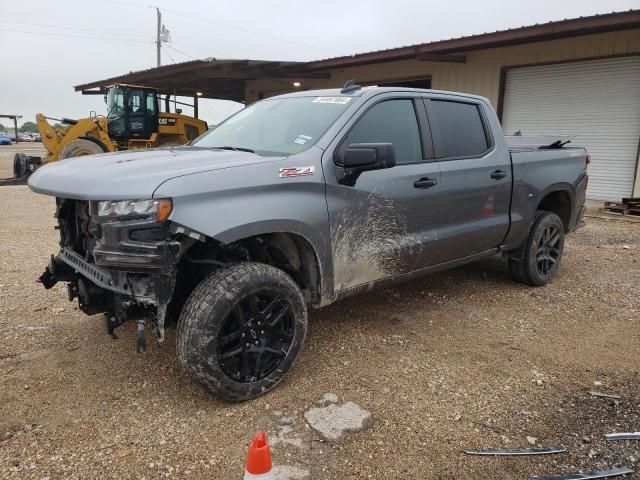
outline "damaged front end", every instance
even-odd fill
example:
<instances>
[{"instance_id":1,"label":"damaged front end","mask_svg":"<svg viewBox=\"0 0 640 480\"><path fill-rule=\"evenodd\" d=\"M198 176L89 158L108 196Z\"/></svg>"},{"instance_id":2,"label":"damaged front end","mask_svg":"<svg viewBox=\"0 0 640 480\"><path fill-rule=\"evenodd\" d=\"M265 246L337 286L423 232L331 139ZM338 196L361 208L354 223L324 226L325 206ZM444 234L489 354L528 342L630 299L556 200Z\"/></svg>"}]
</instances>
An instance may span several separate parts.
<instances>
[{"instance_id":1,"label":"damaged front end","mask_svg":"<svg viewBox=\"0 0 640 480\"><path fill-rule=\"evenodd\" d=\"M172 206L170 199L119 201L86 201L56 198L56 216L60 233L60 252L52 258L39 280L47 290L60 281L67 282L69 300L78 299L79 308L88 315L105 314L108 333L115 338L114 329L126 321L133 320L138 323L137 344L139 352L147 349L144 333L145 322L149 321L155 326L159 342L163 341L167 305L171 299L176 279L176 267L181 255L193 240L185 236L172 233L168 219Z\"/></svg>"}]
</instances>

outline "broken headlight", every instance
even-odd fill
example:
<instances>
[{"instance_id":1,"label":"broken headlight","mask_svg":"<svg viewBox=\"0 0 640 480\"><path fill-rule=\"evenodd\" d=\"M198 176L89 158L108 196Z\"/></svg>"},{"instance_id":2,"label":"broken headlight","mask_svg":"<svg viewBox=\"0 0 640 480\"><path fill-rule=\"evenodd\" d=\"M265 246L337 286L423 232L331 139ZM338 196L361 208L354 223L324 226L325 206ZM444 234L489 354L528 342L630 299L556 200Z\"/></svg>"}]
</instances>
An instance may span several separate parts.
<instances>
[{"instance_id":1,"label":"broken headlight","mask_svg":"<svg viewBox=\"0 0 640 480\"><path fill-rule=\"evenodd\" d=\"M155 219L158 223L167 219L172 210L172 201L169 199L150 199L148 200L109 200L97 202L97 206L95 212L97 221L106 221L112 219L120 219L124 220L133 219Z\"/></svg>"}]
</instances>

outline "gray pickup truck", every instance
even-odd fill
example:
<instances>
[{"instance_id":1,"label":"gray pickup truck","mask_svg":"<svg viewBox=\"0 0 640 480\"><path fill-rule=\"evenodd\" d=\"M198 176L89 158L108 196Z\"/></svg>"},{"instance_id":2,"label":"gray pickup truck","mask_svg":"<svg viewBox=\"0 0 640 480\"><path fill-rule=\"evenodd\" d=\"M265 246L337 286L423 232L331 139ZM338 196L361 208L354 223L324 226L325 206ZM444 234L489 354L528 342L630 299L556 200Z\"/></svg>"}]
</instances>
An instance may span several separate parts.
<instances>
[{"instance_id":1,"label":"gray pickup truck","mask_svg":"<svg viewBox=\"0 0 640 480\"><path fill-rule=\"evenodd\" d=\"M334 90L296 92L260 101L234 115L190 146L108 154L63 160L41 168L32 175L28 184L34 192L55 196L61 248L39 279L47 289L59 281L67 282L69 299L78 298L80 309L89 315L104 313L109 333L128 319L137 322L137 346L146 349L145 326L152 326L162 342L165 326L177 325L177 350L180 362L193 380L211 392L230 400L250 399L273 388L291 368L302 347L307 328L307 306L321 307L349 295L500 254L506 257L515 280L534 286L546 284L560 267L565 235L582 223L589 157L582 148L566 148L561 141L528 145L523 136L518 147L508 147L497 117L486 99L468 94L401 88L363 88L353 85Z\"/></svg>"}]
</instances>

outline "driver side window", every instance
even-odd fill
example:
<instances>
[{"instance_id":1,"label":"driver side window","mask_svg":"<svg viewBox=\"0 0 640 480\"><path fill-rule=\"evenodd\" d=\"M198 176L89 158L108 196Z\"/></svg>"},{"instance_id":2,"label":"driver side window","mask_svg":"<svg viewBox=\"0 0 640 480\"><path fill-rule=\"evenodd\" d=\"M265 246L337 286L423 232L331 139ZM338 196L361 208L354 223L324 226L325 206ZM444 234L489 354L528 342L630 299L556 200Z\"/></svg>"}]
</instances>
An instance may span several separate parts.
<instances>
[{"instance_id":1,"label":"driver side window","mask_svg":"<svg viewBox=\"0 0 640 480\"><path fill-rule=\"evenodd\" d=\"M413 102L411 99L395 99L383 101L373 106L361 117L348 135L348 144L361 143L391 143L394 147L397 164L404 164L418 162L423 160L422 148L419 128Z\"/></svg>"},{"instance_id":2,"label":"driver side window","mask_svg":"<svg viewBox=\"0 0 640 480\"><path fill-rule=\"evenodd\" d=\"M142 101L142 91L131 91L129 101L129 111L133 113L141 113Z\"/></svg>"},{"instance_id":3,"label":"driver side window","mask_svg":"<svg viewBox=\"0 0 640 480\"><path fill-rule=\"evenodd\" d=\"M147 93L146 96L146 108L147 114L151 115L155 115L156 111L155 97L156 97L155 93Z\"/></svg>"}]
</instances>

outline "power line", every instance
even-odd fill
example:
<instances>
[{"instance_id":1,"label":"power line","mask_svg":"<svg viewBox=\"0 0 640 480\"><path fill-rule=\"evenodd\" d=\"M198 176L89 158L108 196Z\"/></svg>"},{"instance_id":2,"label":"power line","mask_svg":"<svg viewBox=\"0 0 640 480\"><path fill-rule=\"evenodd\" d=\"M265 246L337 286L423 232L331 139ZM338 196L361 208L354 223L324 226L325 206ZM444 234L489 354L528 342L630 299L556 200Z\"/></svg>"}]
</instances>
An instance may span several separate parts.
<instances>
[{"instance_id":1,"label":"power line","mask_svg":"<svg viewBox=\"0 0 640 480\"><path fill-rule=\"evenodd\" d=\"M204 101L202 101L201 100L200 105L204 106L205 109L209 114L212 119L212 120L218 118L219 116L212 111L213 107L209 108L208 102ZM202 100L206 100L208 99L204 99ZM219 121L218 119L218 123L220 123Z\"/></svg>"},{"instance_id":2,"label":"power line","mask_svg":"<svg viewBox=\"0 0 640 480\"><path fill-rule=\"evenodd\" d=\"M153 8L154 6L149 4L147 5L143 5L135 3L125 1L121 0L97 0L100 1L115 4L125 5L130 6L142 8Z\"/></svg>"},{"instance_id":3,"label":"power line","mask_svg":"<svg viewBox=\"0 0 640 480\"><path fill-rule=\"evenodd\" d=\"M212 24L241 32L259 36L282 42L293 44L304 47L327 52L336 53L331 50L310 45L305 43L287 39L260 32L250 30L230 25L210 19L198 17L173 10L164 8L163 11L194 20ZM107 0L100 0L103 1Z\"/></svg>"},{"instance_id":4,"label":"power line","mask_svg":"<svg viewBox=\"0 0 640 480\"><path fill-rule=\"evenodd\" d=\"M222 57L221 55L213 54L210 50L206 49L202 49L202 48L184 44L184 43L180 42L176 42L172 40L170 45L178 45L182 47L182 48L186 48L192 50L197 50L203 52L205 52L211 56L218 57Z\"/></svg>"},{"instance_id":5,"label":"power line","mask_svg":"<svg viewBox=\"0 0 640 480\"><path fill-rule=\"evenodd\" d=\"M152 41L148 41L132 39L116 38L101 37L85 36L69 34L54 32L42 32L19 30L0 29L0 32L18 33L39 35L52 36L57 36L77 38L88 39L93 39L100 40L129 42L149 44L155 43Z\"/></svg>"},{"instance_id":6,"label":"power line","mask_svg":"<svg viewBox=\"0 0 640 480\"><path fill-rule=\"evenodd\" d=\"M64 30L76 31L110 35L115 35L113 34L141 38L150 38L146 35L140 35L124 33L116 32L109 32L94 30L84 29L73 27L68 27L56 25L48 24L30 23L26 22L14 21L8 21L0 20L0 24L13 24L31 26L39 27L52 28Z\"/></svg>"},{"instance_id":7,"label":"power line","mask_svg":"<svg viewBox=\"0 0 640 480\"><path fill-rule=\"evenodd\" d=\"M218 58L222 58L226 57L226 55L222 55L211 51L211 50L207 49L203 49L203 48L185 44L181 42L176 42L172 40L171 41L171 45L177 45L190 50L196 50L201 52L205 52L210 56L216 57Z\"/></svg>"},{"instance_id":8,"label":"power line","mask_svg":"<svg viewBox=\"0 0 640 480\"><path fill-rule=\"evenodd\" d=\"M167 12L193 20L213 24L225 28L230 29L249 34L259 36L286 43L293 44L316 50L318 50L333 53L337 53L332 50L313 46L305 43L283 38L265 33L251 30L227 24L210 19L195 16L169 9L161 8L161 11ZM98 0L98 1L135 7L140 8L160 8L153 5L146 5L120 0Z\"/></svg>"},{"instance_id":9,"label":"power line","mask_svg":"<svg viewBox=\"0 0 640 480\"><path fill-rule=\"evenodd\" d=\"M176 52L181 54L185 56L194 60L197 60L198 58L193 56L170 45L166 45L166 47L170 48Z\"/></svg>"},{"instance_id":10,"label":"power line","mask_svg":"<svg viewBox=\"0 0 640 480\"><path fill-rule=\"evenodd\" d=\"M167 55L169 57L173 64L176 64L176 62L172 56L171 55L167 48L163 45L160 46Z\"/></svg>"},{"instance_id":11,"label":"power line","mask_svg":"<svg viewBox=\"0 0 640 480\"><path fill-rule=\"evenodd\" d=\"M135 37L137 39L149 38L148 36L131 34L116 32L109 32L56 25L13 21L6 21L0 20L0 25L5 24L7 28L11 28L12 24L56 29L83 32L108 35L112 37L79 36L73 35L73 37L82 38L100 39L109 40L114 39L113 34ZM38 34L60 36L72 36L72 34L64 34L60 32L44 32L36 31L14 30L8 30L2 29L1 31L13 31L17 33L23 33ZM213 55L211 51L197 47L195 47L178 42L171 42L175 45L180 45L185 48L206 52L210 55ZM175 48L177 52L193 59L197 58ZM127 41L135 39L118 38L118 40Z\"/></svg>"}]
</instances>

